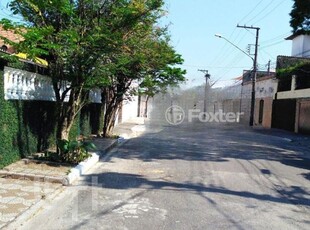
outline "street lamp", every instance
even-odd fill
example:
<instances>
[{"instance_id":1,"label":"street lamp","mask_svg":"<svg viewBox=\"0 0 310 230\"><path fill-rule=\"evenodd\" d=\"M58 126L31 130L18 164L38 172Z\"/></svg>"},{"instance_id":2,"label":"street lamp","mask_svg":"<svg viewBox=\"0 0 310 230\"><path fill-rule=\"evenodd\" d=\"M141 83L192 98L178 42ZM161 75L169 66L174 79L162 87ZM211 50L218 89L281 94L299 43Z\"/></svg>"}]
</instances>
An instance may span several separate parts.
<instances>
[{"instance_id":1,"label":"street lamp","mask_svg":"<svg viewBox=\"0 0 310 230\"><path fill-rule=\"evenodd\" d=\"M226 41L239 50L252 59L253 63L254 62L254 58L247 53L236 45L223 36L219 34L215 34L216 37L224 39Z\"/></svg>"},{"instance_id":2,"label":"street lamp","mask_svg":"<svg viewBox=\"0 0 310 230\"><path fill-rule=\"evenodd\" d=\"M251 100L251 104L250 117L249 126L253 126L254 120L254 116L255 98L255 84L257 72L257 56L258 38L258 34L259 28L255 27L246 27L244 28L256 29L257 31L256 37L255 52L254 58L240 48L236 45L221 35L219 34L215 34L216 37L221 38L223 39L236 48L242 52L247 56L251 58L253 62L253 69L252 74L253 72L252 79L252 85Z\"/></svg>"}]
</instances>

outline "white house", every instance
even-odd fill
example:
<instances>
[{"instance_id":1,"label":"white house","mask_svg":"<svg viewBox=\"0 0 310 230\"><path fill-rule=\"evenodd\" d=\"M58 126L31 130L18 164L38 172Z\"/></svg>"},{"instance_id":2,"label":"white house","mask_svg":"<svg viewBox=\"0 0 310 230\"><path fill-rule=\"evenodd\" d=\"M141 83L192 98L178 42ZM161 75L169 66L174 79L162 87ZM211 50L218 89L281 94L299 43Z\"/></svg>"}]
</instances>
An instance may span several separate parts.
<instances>
[{"instance_id":1,"label":"white house","mask_svg":"<svg viewBox=\"0 0 310 230\"><path fill-rule=\"evenodd\" d=\"M292 40L292 49L291 56L298 57L310 57L310 35L304 34L300 34L296 33L298 34L294 34L286 38L286 40Z\"/></svg>"}]
</instances>

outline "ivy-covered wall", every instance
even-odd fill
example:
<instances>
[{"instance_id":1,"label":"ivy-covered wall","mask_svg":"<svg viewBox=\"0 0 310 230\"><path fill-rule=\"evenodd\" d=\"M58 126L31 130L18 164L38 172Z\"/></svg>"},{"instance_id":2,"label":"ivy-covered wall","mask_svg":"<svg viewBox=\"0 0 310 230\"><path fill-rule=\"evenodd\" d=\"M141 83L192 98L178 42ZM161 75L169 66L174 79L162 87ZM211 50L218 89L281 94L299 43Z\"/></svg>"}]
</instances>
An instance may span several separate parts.
<instances>
[{"instance_id":1,"label":"ivy-covered wall","mask_svg":"<svg viewBox=\"0 0 310 230\"><path fill-rule=\"evenodd\" d=\"M55 138L56 124L55 103L46 101L30 101L4 100L4 90L3 71L0 69L0 169L16 161L33 153L43 151L50 147L55 145L56 140ZM90 104L82 110L75 122L70 134L70 138L74 139L81 134L87 136L92 133L97 134L102 127L101 118L101 106L98 104Z\"/></svg>"},{"instance_id":2,"label":"ivy-covered wall","mask_svg":"<svg viewBox=\"0 0 310 230\"><path fill-rule=\"evenodd\" d=\"M27 127L23 125L23 116L22 111L23 109L22 102L18 101L4 101L3 77L1 77L0 86L0 133L1 131L0 140L0 168L12 162L13 162L35 150L37 144L34 136ZM3 76L3 71L0 71L0 76Z\"/></svg>"}]
</instances>

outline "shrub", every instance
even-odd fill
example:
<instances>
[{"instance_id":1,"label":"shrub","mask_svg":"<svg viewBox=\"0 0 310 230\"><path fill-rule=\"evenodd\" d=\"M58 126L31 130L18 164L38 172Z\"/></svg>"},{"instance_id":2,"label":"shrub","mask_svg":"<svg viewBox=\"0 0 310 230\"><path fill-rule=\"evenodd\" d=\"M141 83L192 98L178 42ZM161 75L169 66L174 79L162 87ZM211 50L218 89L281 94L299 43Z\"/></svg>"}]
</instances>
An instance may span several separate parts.
<instances>
[{"instance_id":1,"label":"shrub","mask_svg":"<svg viewBox=\"0 0 310 230\"><path fill-rule=\"evenodd\" d=\"M89 154L89 150L94 150L96 149L95 145L91 142L84 141L68 140L58 140L58 152L60 157L63 162L70 163L78 163L86 159L92 155Z\"/></svg>"}]
</instances>

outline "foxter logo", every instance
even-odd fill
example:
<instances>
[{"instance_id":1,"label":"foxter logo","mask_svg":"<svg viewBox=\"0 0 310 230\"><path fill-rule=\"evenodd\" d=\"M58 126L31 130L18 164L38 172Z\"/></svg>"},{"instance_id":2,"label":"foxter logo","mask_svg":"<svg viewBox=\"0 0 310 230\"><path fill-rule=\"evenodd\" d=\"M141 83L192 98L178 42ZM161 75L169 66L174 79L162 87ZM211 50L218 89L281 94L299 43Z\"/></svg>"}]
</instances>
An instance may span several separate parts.
<instances>
[{"instance_id":1,"label":"foxter logo","mask_svg":"<svg viewBox=\"0 0 310 230\"><path fill-rule=\"evenodd\" d=\"M165 115L166 121L170 124L174 125L178 125L182 123L183 122L185 117L185 113L183 109L179 106L175 105L173 105L166 110Z\"/></svg>"},{"instance_id":2,"label":"foxter logo","mask_svg":"<svg viewBox=\"0 0 310 230\"><path fill-rule=\"evenodd\" d=\"M236 123L240 122L240 117L245 114L242 112L236 112L238 113L230 112L224 113L223 110L219 110L219 111L214 113L212 112L203 112L198 109L192 109L188 110L188 114L185 114L184 110L179 106L173 105L167 109L165 114L166 120L169 124L175 125L179 125L180 124L184 121L185 117L187 117L189 123L194 121L198 119L201 122L205 122L226 123Z\"/></svg>"}]
</instances>

